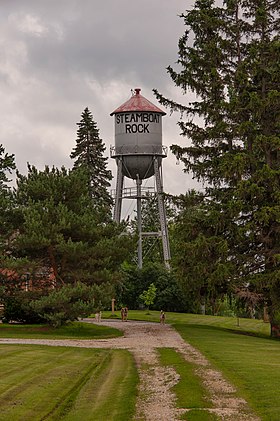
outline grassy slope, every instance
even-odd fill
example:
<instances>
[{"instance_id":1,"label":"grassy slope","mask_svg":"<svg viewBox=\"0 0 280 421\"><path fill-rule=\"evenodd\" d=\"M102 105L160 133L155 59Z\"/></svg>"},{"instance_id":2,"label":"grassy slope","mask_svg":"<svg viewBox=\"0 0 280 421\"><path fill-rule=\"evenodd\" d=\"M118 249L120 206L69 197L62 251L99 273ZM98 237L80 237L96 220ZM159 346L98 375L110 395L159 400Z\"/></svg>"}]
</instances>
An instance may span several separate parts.
<instances>
[{"instance_id":1,"label":"grassy slope","mask_svg":"<svg viewBox=\"0 0 280 421\"><path fill-rule=\"evenodd\" d=\"M211 327L194 325L187 326L178 323L175 327L184 339L199 349L237 388L240 395L244 397L255 411L260 415L262 420L276 421L280 420L280 342L262 338L236 334L231 332Z\"/></svg>"},{"instance_id":2,"label":"grassy slope","mask_svg":"<svg viewBox=\"0 0 280 421\"><path fill-rule=\"evenodd\" d=\"M0 370L0 406L1 420L5 421L26 420L75 420L79 419L90 420L104 420L120 421L132 419L136 397L137 373L133 360L129 352L122 350L112 351L55 347L10 345L1 345L0 350L1 365Z\"/></svg>"},{"instance_id":3,"label":"grassy slope","mask_svg":"<svg viewBox=\"0 0 280 421\"><path fill-rule=\"evenodd\" d=\"M241 319L239 327L235 318L168 313L167 321L173 324L185 339L203 352L206 357L210 359L213 364L222 371L227 378L235 384L241 394L261 416L263 420L278 421L280 417L280 342L269 338L269 325L257 320ZM40 373L44 368L44 363L34 369L30 369L30 361L37 358L38 347L30 349L30 354L21 362L21 347L15 346L8 354L16 358L6 366L3 362L8 357L1 354L0 385L0 409L2 414L1 406L6 399L13 405L13 415L17 407L22 405L22 401L17 401L17 391L22 387L27 390L31 387L29 378L33 379L33 372ZM10 337L19 337L78 338L85 339L102 337L106 329L102 326L86 325L79 326L74 324L59 331L49 331L44 327L40 326L34 327L15 326L11 327ZM159 312L152 311L147 315L145 311L129 311L129 318L138 320L159 321ZM11 393L3 394L7 385L5 377L10 374L15 377L8 380L14 382ZM68 370L58 368L54 373L59 372L62 378L67 377ZM51 384L56 383L61 388L60 376L50 379ZM5 325L0 326L0 334L2 338L6 336ZM262 337L256 337L238 334L236 332L242 333L247 332ZM35 397L40 399L40 386L36 390ZM70 370L71 375L68 382L75 378L76 374ZM53 358L48 356L48 363L53 365ZM100 415L107 406L105 399ZM16 378L17 373L24 376L21 380ZM56 391L50 399L58 399ZM71 411L67 412L67 419L71 420ZM72 407L71 398L65 407ZM92 353L100 353L101 351L87 350ZM87 351L83 350L75 350L79 354ZM58 404L59 411L63 409L63 405ZM46 376L42 373L41 382L46 386L42 379ZM114 330L106 333L114 335ZM68 400L61 398L64 403ZM71 396L76 393L75 388ZM100 411L99 407L93 410ZM16 419L14 415L10 419ZM115 388L119 389L118 383ZM27 402L24 397L23 402ZM108 311L107 316L111 315ZM8 421L9 418L3 418ZM51 352L55 352L48 348Z\"/></svg>"},{"instance_id":4,"label":"grassy slope","mask_svg":"<svg viewBox=\"0 0 280 421\"><path fill-rule=\"evenodd\" d=\"M5 324L0 324L0 338L18 338L47 339L97 339L117 337L123 335L120 331L116 329L100 325L78 322L76 322L56 329L45 325L35 325Z\"/></svg>"},{"instance_id":5,"label":"grassy slope","mask_svg":"<svg viewBox=\"0 0 280 421\"><path fill-rule=\"evenodd\" d=\"M180 378L177 384L172 389L176 396L177 407L190 409L186 414L182 415L182 419L201 421L213 421L219 419L215 415L210 413L206 408L211 408L212 404L209 398L209 393L199 379L195 372L197 366L194 364L188 363L178 352L173 349L167 348L162 348L158 350L160 357L160 363L165 366L171 366L179 374Z\"/></svg>"},{"instance_id":6,"label":"grassy slope","mask_svg":"<svg viewBox=\"0 0 280 421\"><path fill-rule=\"evenodd\" d=\"M76 400L70 411L68 411L62 419L66 421L87 420L91 419L93 420L106 421L110 420L119 421L130 420L134 411L136 399L136 393L137 377L134 365L132 363L132 356L126 351L119 351L114 351L113 356L103 369L98 371L97 378L92 378L87 387L84 387L80 394L79 399ZM53 419L61 419L60 417Z\"/></svg>"},{"instance_id":7,"label":"grassy slope","mask_svg":"<svg viewBox=\"0 0 280 421\"><path fill-rule=\"evenodd\" d=\"M280 421L280 341L270 339L270 325L260 320L240 319L240 326L236 325L238 321L234 318L171 313L167 313L167 321L175 327L186 341L190 343L202 352L212 363L216 367L223 372L224 376L236 386L240 395L244 397L264 421ZM129 311L129 319L159 321L159 312L151 311L149 316L146 312L134 311Z\"/></svg>"},{"instance_id":8,"label":"grassy slope","mask_svg":"<svg viewBox=\"0 0 280 421\"><path fill-rule=\"evenodd\" d=\"M261 320L239 318L239 325L238 327L237 319L233 317L207 316L202 315L179 313L170 313L166 313L166 322L172 324L177 323L211 326L242 332L248 332L266 337L270 336L270 327L269 323L265 323ZM130 320L142 320L158 322L160 313L157 311L149 311L149 314L145 311L130 310L128 315ZM111 312L103 312L103 317L110 317ZM115 314L120 317L119 311Z\"/></svg>"}]
</instances>

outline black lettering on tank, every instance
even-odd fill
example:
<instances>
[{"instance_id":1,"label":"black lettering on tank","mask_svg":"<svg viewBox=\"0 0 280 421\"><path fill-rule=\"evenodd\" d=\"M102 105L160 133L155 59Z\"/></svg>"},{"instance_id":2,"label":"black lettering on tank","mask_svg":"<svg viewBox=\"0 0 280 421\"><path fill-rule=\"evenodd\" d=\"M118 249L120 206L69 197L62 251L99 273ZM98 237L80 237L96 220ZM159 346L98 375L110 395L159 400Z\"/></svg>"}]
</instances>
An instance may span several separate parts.
<instances>
[{"instance_id":1,"label":"black lettering on tank","mask_svg":"<svg viewBox=\"0 0 280 421\"><path fill-rule=\"evenodd\" d=\"M143 123L138 124L138 125L134 123L135 124L126 124L125 127L125 133L134 133L132 134L139 133L150 133L149 130L149 124L141 124Z\"/></svg>"},{"instance_id":2,"label":"black lettering on tank","mask_svg":"<svg viewBox=\"0 0 280 421\"><path fill-rule=\"evenodd\" d=\"M149 133L149 124L139 124L138 127L138 132L141 133Z\"/></svg>"},{"instance_id":3,"label":"black lettering on tank","mask_svg":"<svg viewBox=\"0 0 280 421\"><path fill-rule=\"evenodd\" d=\"M139 125L138 123L138 131L139 133L143 133L143 127L144 125L140 123Z\"/></svg>"},{"instance_id":4,"label":"black lettering on tank","mask_svg":"<svg viewBox=\"0 0 280 421\"><path fill-rule=\"evenodd\" d=\"M148 122L149 120L149 118L148 113L143 113L142 118L142 122Z\"/></svg>"}]
</instances>

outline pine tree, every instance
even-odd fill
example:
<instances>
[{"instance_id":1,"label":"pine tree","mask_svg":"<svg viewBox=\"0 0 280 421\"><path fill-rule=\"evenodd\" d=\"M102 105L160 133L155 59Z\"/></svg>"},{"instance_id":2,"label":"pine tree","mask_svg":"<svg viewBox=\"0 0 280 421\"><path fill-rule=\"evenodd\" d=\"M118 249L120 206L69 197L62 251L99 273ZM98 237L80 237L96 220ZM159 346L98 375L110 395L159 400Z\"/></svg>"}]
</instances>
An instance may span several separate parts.
<instances>
[{"instance_id":1,"label":"pine tree","mask_svg":"<svg viewBox=\"0 0 280 421\"><path fill-rule=\"evenodd\" d=\"M234 270L232 262L228 259L229 251L228 241L223 236L223 227L217 222L218 216L215 209L209 203L202 192L198 193L193 190L177 198L178 207L180 210L176 219L173 236L175 240L173 246L173 264L179 281L193 303L193 310L204 313L206 309L216 316L221 301L232 292L229 284L229 280Z\"/></svg>"},{"instance_id":2,"label":"pine tree","mask_svg":"<svg viewBox=\"0 0 280 421\"><path fill-rule=\"evenodd\" d=\"M193 10L182 14L187 29L179 42L179 72L169 66L168 71L176 86L180 87L186 95L190 90L196 94L198 100L185 104L179 104L154 91L161 103L175 111L181 112L181 119L179 123L181 134L192 142L185 147L174 145L173 152L184 162L186 171L192 171L197 179L204 180L207 184L206 192L213 208L217 210L216 224L220 226L223 237L227 240L231 250L229 258L235 265L236 271L234 280L262 291L270 306L272 325L280 323L280 312L278 296L275 292L280 288L280 141L279 133L280 109L280 51L279 28L279 2L272 0L225 0L223 6L217 6L215 0L197 0Z\"/></svg>"},{"instance_id":3,"label":"pine tree","mask_svg":"<svg viewBox=\"0 0 280 421\"><path fill-rule=\"evenodd\" d=\"M7 183L10 181L7 177L7 172L11 173L11 171L15 169L14 154L10 155L9 156L6 152L5 154L5 148L0 143L0 191L7 190Z\"/></svg>"},{"instance_id":4,"label":"pine tree","mask_svg":"<svg viewBox=\"0 0 280 421\"><path fill-rule=\"evenodd\" d=\"M112 177L111 171L107 169L107 158L104 157L105 145L99 135L99 131L91 113L86 107L81 116L82 117L78 125L76 145L70 156L74 160L74 168L85 167L88 172L88 179L89 193L93 201L94 207L103 213L110 214L112 203L112 199L108 191Z\"/></svg>"},{"instance_id":5,"label":"pine tree","mask_svg":"<svg viewBox=\"0 0 280 421\"><path fill-rule=\"evenodd\" d=\"M10 180L8 179L7 174L12 172L15 168L14 155L10 155L6 153L4 147L0 143L0 249L3 247L9 235L11 234L12 226L11 220L12 218L11 212L13 207L13 197L11 189L8 184Z\"/></svg>"},{"instance_id":6,"label":"pine tree","mask_svg":"<svg viewBox=\"0 0 280 421\"><path fill-rule=\"evenodd\" d=\"M89 285L108 281L112 282L118 275L119 266L129 253L129 238L119 236L123 226L117 226L111 222L107 224L100 220L99 211L95 210L91 199L88 194L87 181L87 172L82 168L70 170L45 167L44 171L39 171L33 166L28 165L28 175L24 176L18 173L16 198L18 210L21 214L22 222L18 228L18 234L10 252L13 258L27 258L29 262L29 272L33 272L35 281L36 274L41 272L52 273L55 278L55 285L59 287L64 284L74 284L79 281Z\"/></svg>"}]
</instances>

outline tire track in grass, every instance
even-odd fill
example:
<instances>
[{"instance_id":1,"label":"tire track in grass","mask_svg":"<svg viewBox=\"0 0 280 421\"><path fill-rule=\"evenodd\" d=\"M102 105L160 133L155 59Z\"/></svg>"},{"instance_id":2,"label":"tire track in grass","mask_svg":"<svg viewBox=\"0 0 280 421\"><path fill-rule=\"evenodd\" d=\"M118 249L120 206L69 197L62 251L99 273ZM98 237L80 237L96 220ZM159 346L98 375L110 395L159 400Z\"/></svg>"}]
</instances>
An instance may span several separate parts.
<instances>
[{"instance_id":1,"label":"tire track in grass","mask_svg":"<svg viewBox=\"0 0 280 421\"><path fill-rule=\"evenodd\" d=\"M36 364L36 371L34 371L34 365L30 364L24 364L25 360L29 362L28 354L36 354L28 348L25 353L21 357L21 363L22 365L21 370L13 370L5 377L5 382L1 388L5 388L0 397L0 406L2 409L7 406L9 401L14 401L20 394L28 392L29 388L34 388L34 384L39 386L45 383L46 378L52 379L58 377L60 373L65 373L69 364L64 362L60 355L60 358L62 365L59 369L56 365L54 368L54 360L49 358L46 362L41 360L40 368ZM67 349L63 354L65 359L71 351Z\"/></svg>"},{"instance_id":2,"label":"tire track in grass","mask_svg":"<svg viewBox=\"0 0 280 421\"><path fill-rule=\"evenodd\" d=\"M87 383L94 373L98 373L98 371L102 370L104 365L110 357L109 352L104 355L104 356L97 366L95 361L91 364L89 368L82 376L77 379L71 389L66 392L59 400L55 406L46 415L41 418L41 421L49 420L53 420L63 419L72 409L76 399L80 391Z\"/></svg>"},{"instance_id":3,"label":"tire track in grass","mask_svg":"<svg viewBox=\"0 0 280 421\"><path fill-rule=\"evenodd\" d=\"M46 376L53 372L57 376L57 368L53 368L53 363L50 361L39 368L39 373L34 371L34 366L30 365L22 367L20 371L18 370L12 370L6 378L3 386L6 390L1 393L0 400L0 407L2 408L10 401L14 399L23 392L28 392L28 389L32 388L37 385L44 383ZM12 381L11 385L8 384ZM38 367L35 368L38 370Z\"/></svg>"},{"instance_id":4,"label":"tire track in grass","mask_svg":"<svg viewBox=\"0 0 280 421\"><path fill-rule=\"evenodd\" d=\"M124 358L123 351L119 351L115 350L111 356L111 361L106 370L104 370L100 373L98 387L98 392L95 401L95 411L93 411L93 419L104 421L119 419L120 420L124 419L120 413L119 415L121 405L119 404L124 394L127 380L129 376L129 366L128 362L129 354Z\"/></svg>"},{"instance_id":5,"label":"tire track in grass","mask_svg":"<svg viewBox=\"0 0 280 421\"><path fill-rule=\"evenodd\" d=\"M196 365L192 363L185 361L183 355L172 348L161 348L158 350L160 357L160 363L166 367L171 367L178 373L179 379L177 383L171 388L176 395L176 403L178 407L182 408L182 412L186 410L193 412L194 409L202 415L208 413L209 421L211 417L208 409L213 407L207 388L202 384L201 379L195 371L196 369Z\"/></svg>"},{"instance_id":6,"label":"tire track in grass","mask_svg":"<svg viewBox=\"0 0 280 421\"><path fill-rule=\"evenodd\" d=\"M93 368L99 363L101 354L87 350L83 358L79 358L79 353L70 348L61 349L57 353L57 348L52 348L40 347L39 349L33 348L32 354L36 354L37 358L34 362L26 366L24 371L24 379L28 378L28 382L21 380L22 371L18 370L18 376L8 380L12 386L7 393L2 394L1 399L1 414L0 419L7 421L17 419L36 420L40 420L45 416L46 412L51 413L61 400L61 391L67 390L67 393L64 392L64 398L68 396L71 385L76 380L80 381L80 373L85 373L85 368L88 368L88 362L91 356L91 359ZM23 351L23 361L28 353ZM5 383L6 379L1 378L1 383ZM103 356L109 352L106 350ZM38 370L41 370L38 376ZM92 356L96 356L95 360ZM80 364L77 363L81 360Z\"/></svg>"},{"instance_id":7,"label":"tire track in grass","mask_svg":"<svg viewBox=\"0 0 280 421\"><path fill-rule=\"evenodd\" d=\"M130 420L134 411L134 402L127 406L127 402L132 401L131 397L125 393L127 384L131 379L131 370L133 367L133 361L131 355L128 351L117 350L106 352L105 356L98 366L92 367L80 378L67 393L63 395L52 410L39 420L43 421L50 420L54 421L58 420L69 421L86 420L111 421L115 420L117 421Z\"/></svg>"},{"instance_id":8,"label":"tire track in grass","mask_svg":"<svg viewBox=\"0 0 280 421\"><path fill-rule=\"evenodd\" d=\"M176 408L176 397L171 388L178 382L179 376L172 367L165 367L160 364L159 357L157 349L144 347L135 348L131 350L135 358L140 378L139 393L134 421L161 421L165 420L172 421L177 420L182 410Z\"/></svg>"},{"instance_id":9,"label":"tire track in grass","mask_svg":"<svg viewBox=\"0 0 280 421\"><path fill-rule=\"evenodd\" d=\"M171 326L148 322L132 322L124 323L117 321L102 321L103 325L118 328L124 331L124 337L118 338L92 341L88 340L83 341L67 340L26 340L20 341L1 339L0 343L26 343L65 346L73 346L86 348L117 349L127 349L133 353L139 371L140 381L140 390L135 420L158 421L178 421L183 416L182 409L176 407L175 395L171 390L172 386L178 381L178 375L172 367L162 368L156 354L156 348L172 348L184 356L187 361L193 363L197 366L197 374L210 392L210 398L213 404L213 408L209 408L209 412L223 420L240 421L238 420L255 421L260 419L251 412L246 401L239 397L230 384L224 380L221 374L213 368L209 362L200 352L184 341L181 337ZM104 421L96 418L96 421ZM95 321L86 320L91 323Z\"/></svg>"}]
</instances>

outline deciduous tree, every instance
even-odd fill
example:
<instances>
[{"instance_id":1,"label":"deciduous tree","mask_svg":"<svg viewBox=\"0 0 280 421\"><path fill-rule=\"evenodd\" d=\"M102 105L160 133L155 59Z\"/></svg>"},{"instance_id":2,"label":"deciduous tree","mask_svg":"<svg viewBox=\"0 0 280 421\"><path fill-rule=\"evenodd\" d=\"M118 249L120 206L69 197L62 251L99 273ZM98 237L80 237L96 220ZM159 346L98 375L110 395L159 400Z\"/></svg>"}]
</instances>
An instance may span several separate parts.
<instances>
[{"instance_id":1,"label":"deciduous tree","mask_svg":"<svg viewBox=\"0 0 280 421\"><path fill-rule=\"evenodd\" d=\"M157 289L155 285L152 283L151 283L148 288L147 290L143 291L139 298L141 299L146 306L149 311L150 306L154 303L156 297L156 293Z\"/></svg>"}]
</instances>

